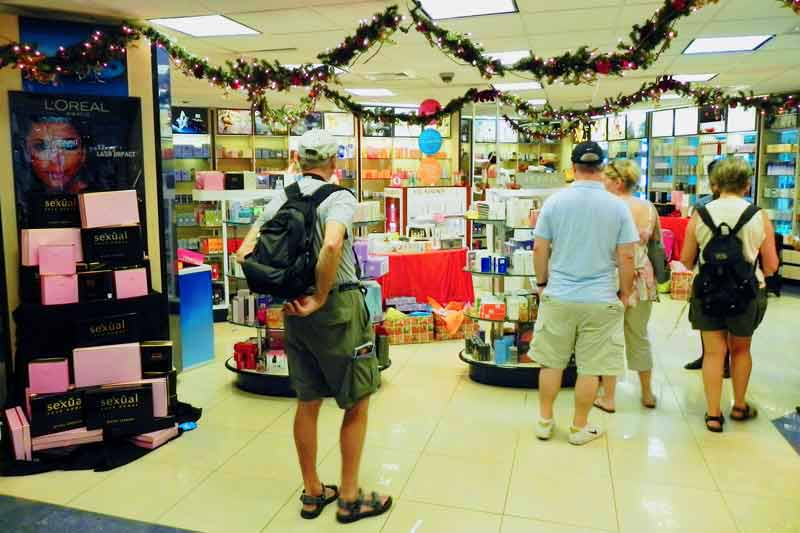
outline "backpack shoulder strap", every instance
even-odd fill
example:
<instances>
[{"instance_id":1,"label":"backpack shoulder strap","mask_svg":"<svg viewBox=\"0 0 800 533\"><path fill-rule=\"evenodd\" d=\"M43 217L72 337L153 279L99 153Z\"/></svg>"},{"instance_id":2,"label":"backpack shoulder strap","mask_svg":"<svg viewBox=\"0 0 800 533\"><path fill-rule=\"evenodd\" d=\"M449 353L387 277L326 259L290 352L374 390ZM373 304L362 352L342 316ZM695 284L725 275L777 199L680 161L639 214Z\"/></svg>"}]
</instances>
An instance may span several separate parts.
<instances>
[{"instance_id":1,"label":"backpack shoulder strap","mask_svg":"<svg viewBox=\"0 0 800 533\"><path fill-rule=\"evenodd\" d=\"M330 196L335 193L341 191L346 191L352 194L354 193L351 190L337 185L331 184L325 184L315 191L311 196L312 201L317 208L322 203Z\"/></svg>"},{"instance_id":2,"label":"backpack shoulder strap","mask_svg":"<svg viewBox=\"0 0 800 533\"><path fill-rule=\"evenodd\" d=\"M295 182L284 189L288 201L294 201L299 200L302 196L298 182Z\"/></svg>"},{"instance_id":3,"label":"backpack shoulder strap","mask_svg":"<svg viewBox=\"0 0 800 533\"><path fill-rule=\"evenodd\" d=\"M701 206L696 210L699 216L704 223L715 235L719 234L719 229L714 222L709 212L705 206Z\"/></svg>"},{"instance_id":4,"label":"backpack shoulder strap","mask_svg":"<svg viewBox=\"0 0 800 533\"><path fill-rule=\"evenodd\" d=\"M740 217L735 227L732 229L732 233L735 235L739 233L744 227L758 212L761 209L752 204L750 204L745 210Z\"/></svg>"}]
</instances>

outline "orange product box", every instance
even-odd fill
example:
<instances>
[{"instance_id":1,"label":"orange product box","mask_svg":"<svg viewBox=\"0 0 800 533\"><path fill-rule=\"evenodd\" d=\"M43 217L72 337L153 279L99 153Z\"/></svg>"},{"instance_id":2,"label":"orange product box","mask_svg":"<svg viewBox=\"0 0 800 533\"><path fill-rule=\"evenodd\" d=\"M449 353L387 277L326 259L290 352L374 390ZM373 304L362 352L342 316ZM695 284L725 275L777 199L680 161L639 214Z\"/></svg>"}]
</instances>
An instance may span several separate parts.
<instances>
[{"instance_id":1,"label":"orange product box","mask_svg":"<svg viewBox=\"0 0 800 533\"><path fill-rule=\"evenodd\" d=\"M464 320L461 326L454 334L450 334L447 329L444 319L437 315L434 318L434 336L437 341L452 340L468 338L476 334L479 329L477 322L467 319Z\"/></svg>"},{"instance_id":2,"label":"orange product box","mask_svg":"<svg viewBox=\"0 0 800 533\"><path fill-rule=\"evenodd\" d=\"M280 329L284 328L284 317L283 308L280 306L272 306L267 308L267 327L275 329Z\"/></svg>"},{"instance_id":3,"label":"orange product box","mask_svg":"<svg viewBox=\"0 0 800 533\"><path fill-rule=\"evenodd\" d=\"M673 272L671 275L671 291L670 289L671 298L675 300L680 300L687 301L690 299L692 292L692 284L694 276L694 272Z\"/></svg>"},{"instance_id":4,"label":"orange product box","mask_svg":"<svg viewBox=\"0 0 800 533\"><path fill-rule=\"evenodd\" d=\"M491 320L504 320L506 316L506 304L482 304L480 308L480 317L484 319Z\"/></svg>"},{"instance_id":5,"label":"orange product box","mask_svg":"<svg viewBox=\"0 0 800 533\"><path fill-rule=\"evenodd\" d=\"M417 317L408 317L402 320L384 322L384 327L388 334L390 344L396 345L401 344L412 344L433 342L434 338L434 324L432 315Z\"/></svg>"}]
</instances>

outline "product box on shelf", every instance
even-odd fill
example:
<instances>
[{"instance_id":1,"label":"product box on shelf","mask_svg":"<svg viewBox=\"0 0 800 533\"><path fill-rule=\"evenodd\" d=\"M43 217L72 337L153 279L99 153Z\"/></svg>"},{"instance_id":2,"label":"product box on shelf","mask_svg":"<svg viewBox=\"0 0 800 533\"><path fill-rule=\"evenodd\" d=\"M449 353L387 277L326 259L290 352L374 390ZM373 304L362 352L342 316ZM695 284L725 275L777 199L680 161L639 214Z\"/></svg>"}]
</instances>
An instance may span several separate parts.
<instances>
[{"instance_id":1,"label":"product box on shelf","mask_svg":"<svg viewBox=\"0 0 800 533\"><path fill-rule=\"evenodd\" d=\"M389 256L368 256L368 257L364 264L362 275L363 275L369 278L379 278L385 275L389 272Z\"/></svg>"},{"instance_id":2,"label":"product box on shelf","mask_svg":"<svg viewBox=\"0 0 800 533\"><path fill-rule=\"evenodd\" d=\"M672 299L687 301L690 299L692 292L692 284L694 276L694 272L671 272L671 282L670 295Z\"/></svg>"},{"instance_id":3,"label":"product box on shelf","mask_svg":"<svg viewBox=\"0 0 800 533\"><path fill-rule=\"evenodd\" d=\"M39 248L43 246L52 245L74 245L74 262L78 262L83 261L83 253L81 244L81 230L77 228L50 228L46 229L21 229L20 246L21 265L26 266L39 266Z\"/></svg>"},{"instance_id":4,"label":"product box on shelf","mask_svg":"<svg viewBox=\"0 0 800 533\"><path fill-rule=\"evenodd\" d=\"M201 190L224 190L224 173L217 171L197 171L195 179L195 188Z\"/></svg>"},{"instance_id":5,"label":"product box on shelf","mask_svg":"<svg viewBox=\"0 0 800 533\"><path fill-rule=\"evenodd\" d=\"M33 437L65 431L84 426L84 389L72 389L62 393L44 394L29 394L31 431Z\"/></svg>"},{"instance_id":6,"label":"product box on shelf","mask_svg":"<svg viewBox=\"0 0 800 533\"><path fill-rule=\"evenodd\" d=\"M87 261L104 263L113 266L140 265L144 260L144 251L140 226L135 225L110 228L94 228L82 230L83 249Z\"/></svg>"},{"instance_id":7,"label":"product box on shelf","mask_svg":"<svg viewBox=\"0 0 800 533\"><path fill-rule=\"evenodd\" d=\"M76 323L75 338L75 346L79 348L136 343L140 341L140 329L139 318L136 312L98 317L79 321Z\"/></svg>"},{"instance_id":8,"label":"product box on shelf","mask_svg":"<svg viewBox=\"0 0 800 533\"><path fill-rule=\"evenodd\" d=\"M480 317L489 320L504 320L506 317L506 305L503 303L485 303L480 305Z\"/></svg>"},{"instance_id":9,"label":"product box on shelf","mask_svg":"<svg viewBox=\"0 0 800 533\"><path fill-rule=\"evenodd\" d=\"M91 430L113 426L140 423L154 418L153 411L153 386L148 382L135 385L109 385L87 390L84 397L87 429Z\"/></svg>"},{"instance_id":10,"label":"product box on shelf","mask_svg":"<svg viewBox=\"0 0 800 533\"><path fill-rule=\"evenodd\" d=\"M6 423L8 427L8 433L11 437L13 450L15 459L19 461L28 461L32 460L32 452L30 428L26 417L19 406L5 410L5 415Z\"/></svg>"},{"instance_id":11,"label":"product box on shelf","mask_svg":"<svg viewBox=\"0 0 800 533\"><path fill-rule=\"evenodd\" d=\"M75 385L81 387L110 384L137 380L142 378L140 347L138 343L121 344L80 348L73 349L73 366Z\"/></svg>"},{"instance_id":12,"label":"product box on shelf","mask_svg":"<svg viewBox=\"0 0 800 533\"><path fill-rule=\"evenodd\" d=\"M77 195L68 193L29 193L29 213L28 228L74 228L80 226L80 214Z\"/></svg>"},{"instance_id":13,"label":"product box on shelf","mask_svg":"<svg viewBox=\"0 0 800 533\"><path fill-rule=\"evenodd\" d=\"M69 387L69 367L67 358L47 358L43 359L35 359L28 364L29 387L30 392L36 394L40 394L61 393L67 391Z\"/></svg>"},{"instance_id":14,"label":"product box on shelf","mask_svg":"<svg viewBox=\"0 0 800 533\"><path fill-rule=\"evenodd\" d=\"M122 299L133 298L147 295L149 290L148 287L148 280L147 269L143 268L134 268L114 271L114 286L117 299Z\"/></svg>"},{"instance_id":15,"label":"product box on shelf","mask_svg":"<svg viewBox=\"0 0 800 533\"><path fill-rule=\"evenodd\" d=\"M137 190L120 190L80 194L79 203L81 219L81 227L85 229L94 228L137 225L140 221L137 194Z\"/></svg>"},{"instance_id":16,"label":"product box on shelf","mask_svg":"<svg viewBox=\"0 0 800 533\"><path fill-rule=\"evenodd\" d=\"M106 301L114 298L114 286L113 271L109 270L95 270L91 271L80 272L77 274L78 280L79 301L83 302Z\"/></svg>"},{"instance_id":17,"label":"product box on shelf","mask_svg":"<svg viewBox=\"0 0 800 533\"><path fill-rule=\"evenodd\" d=\"M155 431L128 438L131 443L138 447L148 449L155 449L161 446L178 436L179 433L177 424L165 429Z\"/></svg>"},{"instance_id":18,"label":"product box on shelf","mask_svg":"<svg viewBox=\"0 0 800 533\"><path fill-rule=\"evenodd\" d=\"M465 318L458 330L454 334L449 333L445 320L440 315L434 314L434 338L439 341L460 339L472 337L474 335L479 331L479 326L477 322Z\"/></svg>"},{"instance_id":19,"label":"product box on shelf","mask_svg":"<svg viewBox=\"0 0 800 533\"><path fill-rule=\"evenodd\" d=\"M40 277L41 289L41 303L44 305L59 305L75 303L79 301L78 283L77 274L71 275L46 275Z\"/></svg>"},{"instance_id":20,"label":"product box on shelf","mask_svg":"<svg viewBox=\"0 0 800 533\"><path fill-rule=\"evenodd\" d=\"M76 273L76 263L75 259L76 255L74 244L64 244L62 245L44 245L39 248L39 269L40 275L72 275Z\"/></svg>"},{"instance_id":21,"label":"product box on shelf","mask_svg":"<svg viewBox=\"0 0 800 533\"><path fill-rule=\"evenodd\" d=\"M168 400L167 408L168 415L174 415L178 403L177 396L177 370L173 367L169 372L142 372L142 376L144 380L166 379Z\"/></svg>"},{"instance_id":22,"label":"product box on shelf","mask_svg":"<svg viewBox=\"0 0 800 533\"><path fill-rule=\"evenodd\" d=\"M394 345L424 343L433 342L434 338L434 324L432 315L426 315L415 317L410 316L400 320L386 321L383 324L387 332L390 344Z\"/></svg>"},{"instance_id":23,"label":"product box on shelf","mask_svg":"<svg viewBox=\"0 0 800 533\"><path fill-rule=\"evenodd\" d=\"M115 384L112 386L135 386L149 384L152 389L153 417L166 417L169 413L169 403L170 391L167 377L160 377L158 378L151 378L138 380L130 382Z\"/></svg>"},{"instance_id":24,"label":"product box on shelf","mask_svg":"<svg viewBox=\"0 0 800 533\"><path fill-rule=\"evenodd\" d=\"M145 341L140 344L142 363L142 373L153 372L170 372L173 367L173 345L172 341Z\"/></svg>"},{"instance_id":25,"label":"product box on shelf","mask_svg":"<svg viewBox=\"0 0 800 533\"><path fill-rule=\"evenodd\" d=\"M225 190L243 190L245 187L245 172L226 172L224 178L224 182Z\"/></svg>"},{"instance_id":26,"label":"product box on shelf","mask_svg":"<svg viewBox=\"0 0 800 533\"><path fill-rule=\"evenodd\" d=\"M32 438L32 451L38 451L56 448L68 447L97 442L102 442L103 438L103 433L102 429L90 430L84 427L74 429Z\"/></svg>"}]
</instances>

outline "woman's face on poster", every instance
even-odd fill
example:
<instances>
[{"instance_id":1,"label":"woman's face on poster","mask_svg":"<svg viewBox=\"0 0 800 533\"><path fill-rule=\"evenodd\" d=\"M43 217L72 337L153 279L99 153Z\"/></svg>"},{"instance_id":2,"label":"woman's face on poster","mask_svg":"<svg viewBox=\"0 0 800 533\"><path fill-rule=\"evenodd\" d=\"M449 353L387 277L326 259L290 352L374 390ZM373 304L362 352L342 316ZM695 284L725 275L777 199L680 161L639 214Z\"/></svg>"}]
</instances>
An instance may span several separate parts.
<instances>
[{"instance_id":1,"label":"woman's face on poster","mask_svg":"<svg viewBox=\"0 0 800 533\"><path fill-rule=\"evenodd\" d=\"M33 171L39 180L45 184L49 190L69 190L85 162L85 151L81 137L73 126L68 123L50 123L38 122L33 124L26 141L26 148L29 155Z\"/></svg>"}]
</instances>

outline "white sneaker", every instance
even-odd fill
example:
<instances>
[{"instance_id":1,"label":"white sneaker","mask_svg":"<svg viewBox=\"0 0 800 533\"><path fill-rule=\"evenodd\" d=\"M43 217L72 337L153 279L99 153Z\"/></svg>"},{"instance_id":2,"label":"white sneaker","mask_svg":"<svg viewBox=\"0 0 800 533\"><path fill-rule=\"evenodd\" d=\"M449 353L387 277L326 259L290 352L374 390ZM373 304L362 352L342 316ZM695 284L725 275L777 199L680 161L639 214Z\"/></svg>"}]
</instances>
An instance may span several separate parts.
<instances>
[{"instance_id":1,"label":"white sneaker","mask_svg":"<svg viewBox=\"0 0 800 533\"><path fill-rule=\"evenodd\" d=\"M536 437L541 440L548 440L552 438L555 428L555 424L553 419L547 420L541 418L537 421L535 430L536 432Z\"/></svg>"},{"instance_id":2,"label":"white sneaker","mask_svg":"<svg viewBox=\"0 0 800 533\"><path fill-rule=\"evenodd\" d=\"M582 428L575 428L573 425L570 430L569 442L574 445L583 445L601 437L604 434L601 428L592 424L588 424Z\"/></svg>"}]
</instances>

